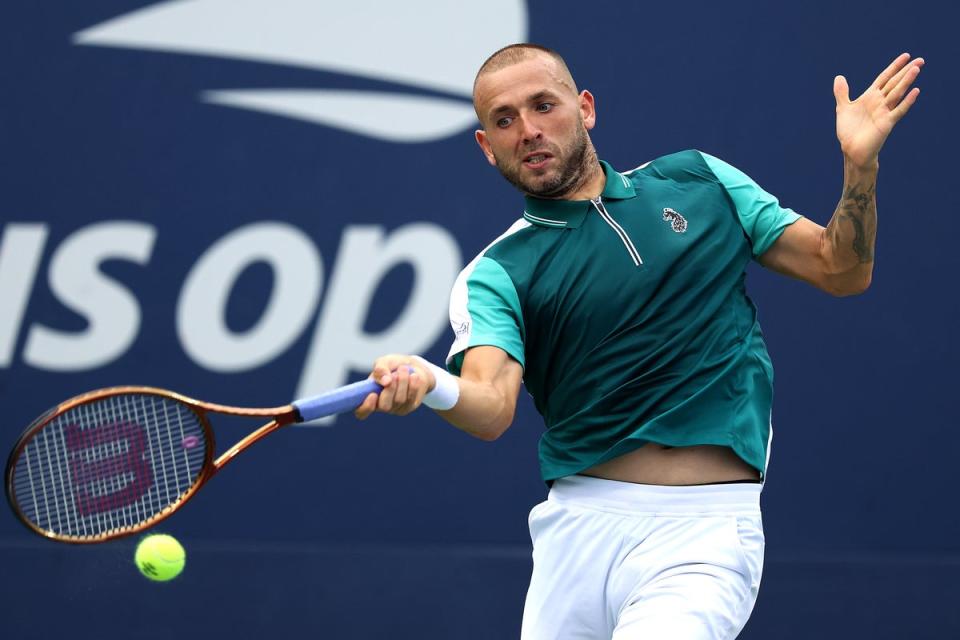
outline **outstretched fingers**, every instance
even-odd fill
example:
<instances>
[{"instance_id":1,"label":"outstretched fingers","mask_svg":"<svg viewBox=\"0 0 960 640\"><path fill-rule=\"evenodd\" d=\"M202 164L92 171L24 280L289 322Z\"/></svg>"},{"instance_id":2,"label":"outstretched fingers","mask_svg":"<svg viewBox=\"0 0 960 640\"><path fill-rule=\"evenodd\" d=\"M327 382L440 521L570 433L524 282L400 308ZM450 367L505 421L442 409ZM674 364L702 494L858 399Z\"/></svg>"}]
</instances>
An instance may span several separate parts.
<instances>
[{"instance_id":1,"label":"outstretched fingers","mask_svg":"<svg viewBox=\"0 0 960 640\"><path fill-rule=\"evenodd\" d=\"M913 88L907 95L895 108L891 110L891 114L895 121L899 121L906 114L916 101L920 93L920 88Z\"/></svg>"},{"instance_id":2,"label":"outstretched fingers","mask_svg":"<svg viewBox=\"0 0 960 640\"><path fill-rule=\"evenodd\" d=\"M899 102L918 76L924 59L920 58L912 64L908 65L889 82L889 90L885 92L887 104L892 108Z\"/></svg>"},{"instance_id":3,"label":"outstretched fingers","mask_svg":"<svg viewBox=\"0 0 960 640\"><path fill-rule=\"evenodd\" d=\"M880 91L886 96L891 94L902 81L904 77L918 69L918 65L922 65L923 61L922 57L912 61L900 69L883 85L879 87Z\"/></svg>"},{"instance_id":4,"label":"outstretched fingers","mask_svg":"<svg viewBox=\"0 0 960 640\"><path fill-rule=\"evenodd\" d=\"M882 90L893 77L906 65L910 58L910 53L902 53L894 59L888 67L877 77L871 88L876 88Z\"/></svg>"}]
</instances>

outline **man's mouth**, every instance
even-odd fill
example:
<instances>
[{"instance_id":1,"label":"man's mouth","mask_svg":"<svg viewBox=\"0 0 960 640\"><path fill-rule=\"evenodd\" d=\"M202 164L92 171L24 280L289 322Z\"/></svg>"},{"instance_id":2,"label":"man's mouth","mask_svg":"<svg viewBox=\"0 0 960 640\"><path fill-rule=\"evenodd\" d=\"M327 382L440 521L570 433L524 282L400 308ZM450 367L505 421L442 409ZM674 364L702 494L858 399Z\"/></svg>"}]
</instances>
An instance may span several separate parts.
<instances>
[{"instance_id":1,"label":"man's mouth","mask_svg":"<svg viewBox=\"0 0 960 640\"><path fill-rule=\"evenodd\" d=\"M523 163L528 166L534 168L541 166L553 156L547 153L534 153L528 155L523 158Z\"/></svg>"}]
</instances>

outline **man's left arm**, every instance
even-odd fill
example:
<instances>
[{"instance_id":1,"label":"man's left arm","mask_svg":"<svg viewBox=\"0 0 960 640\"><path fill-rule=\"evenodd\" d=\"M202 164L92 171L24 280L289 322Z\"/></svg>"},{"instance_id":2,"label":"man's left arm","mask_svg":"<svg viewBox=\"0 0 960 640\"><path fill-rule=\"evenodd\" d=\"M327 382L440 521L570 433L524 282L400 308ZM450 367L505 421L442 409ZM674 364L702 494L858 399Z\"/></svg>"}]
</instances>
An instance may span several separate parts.
<instances>
[{"instance_id":1,"label":"man's left arm","mask_svg":"<svg viewBox=\"0 0 960 640\"><path fill-rule=\"evenodd\" d=\"M919 88L910 89L924 63L922 57L913 60L905 53L896 58L858 99L850 102L847 82L843 76L836 76L834 83L837 118L837 133L844 159L844 183L841 199L828 225L823 227L804 217L788 227L771 247L758 258L765 267L808 282L829 293L839 296L861 293L869 286L872 274L877 223L876 192L879 152L892 129L914 104L919 94Z\"/></svg>"}]
</instances>

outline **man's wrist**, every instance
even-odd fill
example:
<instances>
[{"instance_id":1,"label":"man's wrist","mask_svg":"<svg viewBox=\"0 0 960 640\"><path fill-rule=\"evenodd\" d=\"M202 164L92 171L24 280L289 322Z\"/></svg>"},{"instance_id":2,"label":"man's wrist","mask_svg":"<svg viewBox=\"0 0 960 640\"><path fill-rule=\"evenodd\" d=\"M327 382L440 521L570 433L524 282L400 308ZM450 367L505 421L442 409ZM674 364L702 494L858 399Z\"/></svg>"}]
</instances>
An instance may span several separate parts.
<instances>
[{"instance_id":1,"label":"man's wrist","mask_svg":"<svg viewBox=\"0 0 960 640\"><path fill-rule=\"evenodd\" d=\"M431 372L435 381L433 388L424 396L423 404L437 410L448 410L454 407L458 402L460 393L459 384L456 378L444 369L430 362L419 356L413 356L417 361Z\"/></svg>"},{"instance_id":2,"label":"man's wrist","mask_svg":"<svg viewBox=\"0 0 960 640\"><path fill-rule=\"evenodd\" d=\"M844 168L845 178L855 180L864 177L875 177L879 170L879 159L877 155L872 158L862 162L856 162L849 156L844 153Z\"/></svg>"}]
</instances>

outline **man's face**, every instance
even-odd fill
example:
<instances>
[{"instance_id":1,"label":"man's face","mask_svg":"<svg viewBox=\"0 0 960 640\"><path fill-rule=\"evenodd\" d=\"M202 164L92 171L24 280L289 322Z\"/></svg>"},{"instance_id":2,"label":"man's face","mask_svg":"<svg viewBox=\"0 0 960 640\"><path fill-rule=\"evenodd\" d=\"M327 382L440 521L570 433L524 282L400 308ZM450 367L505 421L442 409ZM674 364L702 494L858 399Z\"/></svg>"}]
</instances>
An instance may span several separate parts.
<instances>
[{"instance_id":1,"label":"man's face","mask_svg":"<svg viewBox=\"0 0 960 640\"><path fill-rule=\"evenodd\" d=\"M476 86L475 101L483 129L476 132L476 138L490 163L497 167L504 177L524 193L547 198L562 198L580 185L585 175L584 163L592 160L591 147L587 131L593 127L595 118L593 98L586 90L578 95L569 79L548 55L535 55L525 60L481 76Z\"/></svg>"}]
</instances>

